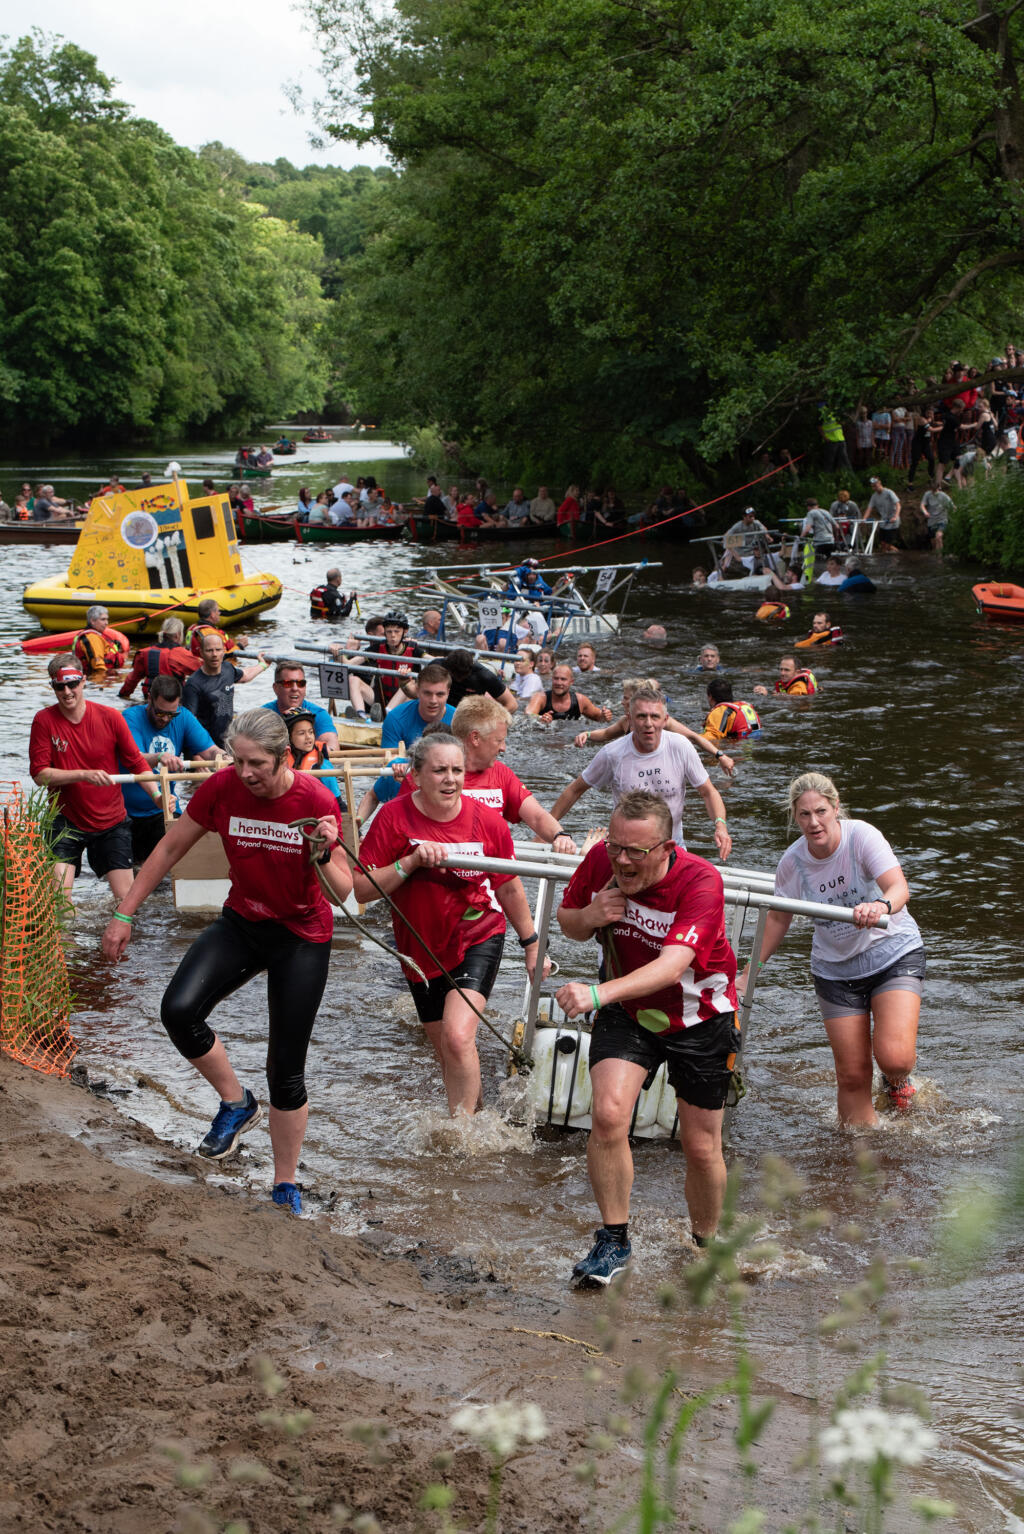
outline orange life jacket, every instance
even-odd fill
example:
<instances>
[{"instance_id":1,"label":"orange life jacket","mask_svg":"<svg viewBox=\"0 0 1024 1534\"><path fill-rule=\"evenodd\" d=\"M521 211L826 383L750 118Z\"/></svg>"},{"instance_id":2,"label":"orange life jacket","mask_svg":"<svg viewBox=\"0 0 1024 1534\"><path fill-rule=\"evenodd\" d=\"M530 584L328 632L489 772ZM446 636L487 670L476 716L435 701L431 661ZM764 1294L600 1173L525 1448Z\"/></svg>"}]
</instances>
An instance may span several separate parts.
<instances>
[{"instance_id":1,"label":"orange life jacket","mask_svg":"<svg viewBox=\"0 0 1024 1534\"><path fill-rule=\"evenodd\" d=\"M822 632L812 632L802 639L795 642L795 647L800 648L821 645L834 645L844 642L843 632L839 626L833 626Z\"/></svg>"},{"instance_id":2,"label":"orange life jacket","mask_svg":"<svg viewBox=\"0 0 1024 1534\"><path fill-rule=\"evenodd\" d=\"M746 702L734 701L720 704L710 711L705 722L703 733L713 740L720 740L730 737L742 739L761 729L761 722L754 708Z\"/></svg>"},{"instance_id":3,"label":"orange life jacket","mask_svg":"<svg viewBox=\"0 0 1024 1534\"><path fill-rule=\"evenodd\" d=\"M218 634L224 642L226 654L231 654L236 648L234 642L225 631L210 623L200 622L191 627L186 636L186 641L194 655L202 657L201 643L203 636L207 634Z\"/></svg>"},{"instance_id":4,"label":"orange life jacket","mask_svg":"<svg viewBox=\"0 0 1024 1534\"><path fill-rule=\"evenodd\" d=\"M769 621L782 621L790 617L790 608L783 603L775 601L768 601L762 603L757 610L755 616L758 619Z\"/></svg>"},{"instance_id":5,"label":"orange life jacket","mask_svg":"<svg viewBox=\"0 0 1024 1534\"><path fill-rule=\"evenodd\" d=\"M781 679L775 682L775 693L783 692L793 695L814 695L817 690L816 680L811 670L802 670L797 672L784 684Z\"/></svg>"},{"instance_id":6,"label":"orange life jacket","mask_svg":"<svg viewBox=\"0 0 1024 1534\"><path fill-rule=\"evenodd\" d=\"M311 771L325 766L325 753L323 747L316 746L298 757L290 746L288 752L288 765L295 771Z\"/></svg>"},{"instance_id":7,"label":"orange life jacket","mask_svg":"<svg viewBox=\"0 0 1024 1534\"><path fill-rule=\"evenodd\" d=\"M93 629L82 630L76 637L71 647L72 652L87 670L116 669L122 665L131 646L127 636L109 626L101 633Z\"/></svg>"}]
</instances>

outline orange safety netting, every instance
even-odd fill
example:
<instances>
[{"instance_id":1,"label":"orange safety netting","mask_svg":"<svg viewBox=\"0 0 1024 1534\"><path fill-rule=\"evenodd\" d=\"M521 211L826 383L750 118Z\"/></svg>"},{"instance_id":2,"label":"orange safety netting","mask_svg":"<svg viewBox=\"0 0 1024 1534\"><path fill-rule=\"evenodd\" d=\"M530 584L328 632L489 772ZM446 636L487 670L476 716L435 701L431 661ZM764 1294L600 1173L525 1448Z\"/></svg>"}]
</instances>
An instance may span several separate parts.
<instances>
[{"instance_id":1,"label":"orange safety netting","mask_svg":"<svg viewBox=\"0 0 1024 1534\"><path fill-rule=\"evenodd\" d=\"M40 820L38 806L24 800L18 784L0 784L0 803L3 807L2 892L0 899L0 1047L18 1061L50 1074L65 1076L77 1049L69 1024L70 993L59 919L66 899L53 878L53 861Z\"/></svg>"}]
</instances>

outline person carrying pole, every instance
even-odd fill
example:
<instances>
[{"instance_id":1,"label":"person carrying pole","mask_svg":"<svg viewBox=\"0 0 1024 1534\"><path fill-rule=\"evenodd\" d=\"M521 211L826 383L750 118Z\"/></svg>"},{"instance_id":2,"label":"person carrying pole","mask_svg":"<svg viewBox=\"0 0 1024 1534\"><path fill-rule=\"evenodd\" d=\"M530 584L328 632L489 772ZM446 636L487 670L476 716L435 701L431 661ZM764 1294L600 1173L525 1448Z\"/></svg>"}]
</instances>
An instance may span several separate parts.
<instances>
[{"instance_id":1,"label":"person carrying pole","mask_svg":"<svg viewBox=\"0 0 1024 1534\"><path fill-rule=\"evenodd\" d=\"M573 1268L573 1278L581 1287L606 1286L625 1270L631 1256L628 1223L633 1167L628 1135L636 1100L664 1062L677 1098L681 1144L686 1164L685 1191L694 1242L704 1247L717 1230L727 1180L721 1140L723 1114L740 1045L735 984L736 959L724 933L724 884L717 870L674 840L672 811L661 796L640 790L623 794L612 813L607 837L590 849L565 890L557 921L566 937L584 944L597 937L605 955L599 984L568 983L558 990L555 999L570 1017L595 1013L588 1060L593 1099L587 1168L603 1221L589 1253Z\"/></svg>"}]
</instances>

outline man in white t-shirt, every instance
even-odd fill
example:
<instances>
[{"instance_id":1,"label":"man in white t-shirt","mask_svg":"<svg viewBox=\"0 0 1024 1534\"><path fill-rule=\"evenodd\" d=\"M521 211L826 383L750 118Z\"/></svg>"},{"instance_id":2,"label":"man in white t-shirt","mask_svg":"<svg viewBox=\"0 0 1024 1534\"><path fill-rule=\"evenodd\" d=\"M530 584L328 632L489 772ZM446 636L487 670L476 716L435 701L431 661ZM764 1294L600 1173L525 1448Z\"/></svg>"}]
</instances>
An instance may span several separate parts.
<instances>
[{"instance_id":1,"label":"man in white t-shirt","mask_svg":"<svg viewBox=\"0 0 1024 1534\"><path fill-rule=\"evenodd\" d=\"M662 689L645 685L634 691L628 711L632 734L603 746L582 773L561 794L551 812L559 821L590 787L609 788L615 799L638 788L664 798L673 818L673 839L683 846L682 819L687 785L694 788L703 800L714 827L714 839L722 860L728 857L732 844L726 825L725 806L690 742L679 735L664 732L669 713Z\"/></svg>"},{"instance_id":2,"label":"man in white t-shirt","mask_svg":"<svg viewBox=\"0 0 1024 1534\"><path fill-rule=\"evenodd\" d=\"M344 474L341 478L332 491L336 501L341 499L342 495L355 491L355 486L349 481Z\"/></svg>"}]
</instances>

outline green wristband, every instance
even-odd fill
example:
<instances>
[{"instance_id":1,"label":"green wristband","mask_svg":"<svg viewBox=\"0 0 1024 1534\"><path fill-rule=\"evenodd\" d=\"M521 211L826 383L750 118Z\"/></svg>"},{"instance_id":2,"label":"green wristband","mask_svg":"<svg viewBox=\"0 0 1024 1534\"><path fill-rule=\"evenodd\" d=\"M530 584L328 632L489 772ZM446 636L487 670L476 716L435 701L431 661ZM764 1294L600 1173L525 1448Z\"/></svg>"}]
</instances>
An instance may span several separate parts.
<instances>
[{"instance_id":1,"label":"green wristband","mask_svg":"<svg viewBox=\"0 0 1024 1534\"><path fill-rule=\"evenodd\" d=\"M112 914L112 919L115 919L131 925L134 918L117 911Z\"/></svg>"},{"instance_id":2,"label":"green wristband","mask_svg":"<svg viewBox=\"0 0 1024 1534\"><path fill-rule=\"evenodd\" d=\"M725 817L716 816L714 819L714 823L720 823L723 825L727 824Z\"/></svg>"},{"instance_id":3,"label":"green wristband","mask_svg":"<svg viewBox=\"0 0 1024 1534\"><path fill-rule=\"evenodd\" d=\"M594 1010L598 1010L601 1005L598 992L598 988L596 984L590 984L590 992Z\"/></svg>"},{"instance_id":4,"label":"green wristband","mask_svg":"<svg viewBox=\"0 0 1024 1534\"><path fill-rule=\"evenodd\" d=\"M408 878L409 874L402 866L399 860L396 859L394 863L395 868L403 880Z\"/></svg>"}]
</instances>

